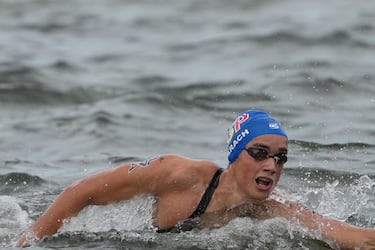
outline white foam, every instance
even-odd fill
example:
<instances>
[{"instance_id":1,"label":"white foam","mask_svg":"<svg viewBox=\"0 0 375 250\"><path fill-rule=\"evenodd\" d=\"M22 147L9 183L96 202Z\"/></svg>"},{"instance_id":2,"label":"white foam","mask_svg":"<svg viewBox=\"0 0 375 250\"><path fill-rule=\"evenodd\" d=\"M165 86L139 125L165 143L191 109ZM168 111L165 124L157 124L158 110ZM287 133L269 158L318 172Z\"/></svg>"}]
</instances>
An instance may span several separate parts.
<instances>
[{"instance_id":1,"label":"white foam","mask_svg":"<svg viewBox=\"0 0 375 250\"><path fill-rule=\"evenodd\" d=\"M17 199L15 197L7 196L0 196L0 236L2 244L10 244L15 241L22 232L28 227L30 220L26 211L22 210Z\"/></svg>"},{"instance_id":2,"label":"white foam","mask_svg":"<svg viewBox=\"0 0 375 250\"><path fill-rule=\"evenodd\" d=\"M88 206L81 211L78 215L65 222L63 226L60 230L60 232L73 231L99 232L108 231L114 229L120 231L140 230L152 227L152 213L154 198L152 197L146 197L139 197L126 201L111 204L103 206Z\"/></svg>"},{"instance_id":3,"label":"white foam","mask_svg":"<svg viewBox=\"0 0 375 250\"><path fill-rule=\"evenodd\" d=\"M353 184L349 186L345 186L339 185L339 181L337 180L331 183L327 183L323 188L310 190L306 192L304 203L322 215L345 221L351 216L359 213L360 209L365 209L369 206L368 201L370 198L370 193L374 191L375 183L372 179L365 175L365 176L360 177L357 184Z\"/></svg>"}]
</instances>

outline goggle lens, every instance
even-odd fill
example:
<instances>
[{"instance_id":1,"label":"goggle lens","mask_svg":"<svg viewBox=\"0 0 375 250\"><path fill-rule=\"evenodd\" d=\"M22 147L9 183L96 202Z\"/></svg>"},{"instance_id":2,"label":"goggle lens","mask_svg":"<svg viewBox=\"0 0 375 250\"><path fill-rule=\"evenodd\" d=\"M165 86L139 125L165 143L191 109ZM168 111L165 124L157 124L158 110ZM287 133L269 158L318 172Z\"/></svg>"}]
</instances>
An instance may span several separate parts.
<instances>
[{"instance_id":1,"label":"goggle lens","mask_svg":"<svg viewBox=\"0 0 375 250\"><path fill-rule=\"evenodd\" d=\"M251 148L251 147L245 149L249 155L257 161L262 161L272 157L277 165L281 165L286 163L288 159L286 153L280 153L273 155L269 155L267 151L263 149L259 148Z\"/></svg>"}]
</instances>

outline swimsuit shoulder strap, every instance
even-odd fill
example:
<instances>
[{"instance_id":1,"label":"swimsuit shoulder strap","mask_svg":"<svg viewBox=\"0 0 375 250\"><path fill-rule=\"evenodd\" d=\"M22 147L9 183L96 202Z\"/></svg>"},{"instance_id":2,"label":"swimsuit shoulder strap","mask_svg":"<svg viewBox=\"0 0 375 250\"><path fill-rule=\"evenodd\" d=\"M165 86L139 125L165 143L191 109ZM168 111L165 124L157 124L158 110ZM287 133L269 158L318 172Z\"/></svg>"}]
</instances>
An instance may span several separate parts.
<instances>
[{"instance_id":1,"label":"swimsuit shoulder strap","mask_svg":"<svg viewBox=\"0 0 375 250\"><path fill-rule=\"evenodd\" d=\"M195 211L191 214L189 218L194 218L203 214L208 206L215 191L219 183L219 179L221 174L222 174L223 170L222 168L219 168L214 175L211 180L207 188L198 205Z\"/></svg>"},{"instance_id":2,"label":"swimsuit shoulder strap","mask_svg":"<svg viewBox=\"0 0 375 250\"><path fill-rule=\"evenodd\" d=\"M219 183L219 178L221 174L223 171L223 169L219 168L214 175L211 180L203 196L202 197L200 202L198 206L194 212L193 212L189 218L194 218L204 213L213 195L213 194ZM158 233L175 232L180 232L181 230L180 225L179 225L168 228L158 228L157 231Z\"/></svg>"}]
</instances>

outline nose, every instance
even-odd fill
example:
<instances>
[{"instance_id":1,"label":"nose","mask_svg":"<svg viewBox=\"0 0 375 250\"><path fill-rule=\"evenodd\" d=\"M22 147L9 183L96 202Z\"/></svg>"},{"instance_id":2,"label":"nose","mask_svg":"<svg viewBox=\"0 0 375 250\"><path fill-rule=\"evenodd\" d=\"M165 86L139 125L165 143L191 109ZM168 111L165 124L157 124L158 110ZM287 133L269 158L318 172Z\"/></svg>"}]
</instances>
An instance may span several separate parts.
<instances>
[{"instance_id":1,"label":"nose","mask_svg":"<svg viewBox=\"0 0 375 250\"><path fill-rule=\"evenodd\" d=\"M267 172L271 172L272 174L276 172L277 172L277 165L275 159L272 157L269 158L265 160L264 161L264 165L263 170Z\"/></svg>"}]
</instances>

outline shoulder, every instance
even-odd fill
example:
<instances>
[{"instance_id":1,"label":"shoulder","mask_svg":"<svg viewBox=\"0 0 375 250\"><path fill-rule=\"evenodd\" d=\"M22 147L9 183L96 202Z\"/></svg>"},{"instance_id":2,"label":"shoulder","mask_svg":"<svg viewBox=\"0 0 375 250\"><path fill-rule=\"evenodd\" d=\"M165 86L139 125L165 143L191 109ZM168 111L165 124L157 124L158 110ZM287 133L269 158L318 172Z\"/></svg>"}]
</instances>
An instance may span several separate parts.
<instances>
[{"instance_id":1,"label":"shoulder","mask_svg":"<svg viewBox=\"0 0 375 250\"><path fill-rule=\"evenodd\" d=\"M164 168L171 170L175 175L187 177L183 174L190 174L187 176L198 175L205 175L217 170L219 168L216 164L211 161L206 160L194 159L189 158L178 155L164 155L160 157L160 165Z\"/></svg>"},{"instance_id":2,"label":"shoulder","mask_svg":"<svg viewBox=\"0 0 375 250\"><path fill-rule=\"evenodd\" d=\"M126 172L129 174L137 175L137 173L140 173L145 174L145 172L152 172L156 171L161 172L165 171L174 166L176 166L187 165L190 160L187 158L182 157L177 155L161 155L161 156L149 158L142 160L129 162L122 165L116 168L117 169L123 171L121 172Z\"/></svg>"},{"instance_id":3,"label":"shoulder","mask_svg":"<svg viewBox=\"0 0 375 250\"><path fill-rule=\"evenodd\" d=\"M119 173L128 175L130 177L136 177L138 176L144 179L148 177L153 178L168 180L185 179L190 179L195 176L201 176L208 175L212 172L216 171L218 166L212 162L207 160L201 160L193 159L178 155L172 154L165 155L161 155L157 157L150 158L145 160L139 161L130 162L118 167L115 171Z\"/></svg>"},{"instance_id":4,"label":"shoulder","mask_svg":"<svg viewBox=\"0 0 375 250\"><path fill-rule=\"evenodd\" d=\"M195 185L201 183L205 183L209 181L214 173L218 168L216 164L210 161L206 160L193 159L178 155L173 155L165 155L159 156L157 160L154 161L152 166L156 171L155 176L158 175L160 176L164 187L172 188L177 189L181 188L182 189L190 188Z\"/></svg>"},{"instance_id":5,"label":"shoulder","mask_svg":"<svg viewBox=\"0 0 375 250\"><path fill-rule=\"evenodd\" d=\"M167 154L137 162L132 162L122 166L123 167L128 168L128 172L132 172L138 168L142 168L146 169L146 168L150 167L154 169L165 170L170 170L174 172L186 171L189 172L195 171L204 170L204 168L218 168L218 166L212 162L207 160L201 160L189 158L179 155Z\"/></svg>"}]
</instances>

